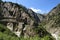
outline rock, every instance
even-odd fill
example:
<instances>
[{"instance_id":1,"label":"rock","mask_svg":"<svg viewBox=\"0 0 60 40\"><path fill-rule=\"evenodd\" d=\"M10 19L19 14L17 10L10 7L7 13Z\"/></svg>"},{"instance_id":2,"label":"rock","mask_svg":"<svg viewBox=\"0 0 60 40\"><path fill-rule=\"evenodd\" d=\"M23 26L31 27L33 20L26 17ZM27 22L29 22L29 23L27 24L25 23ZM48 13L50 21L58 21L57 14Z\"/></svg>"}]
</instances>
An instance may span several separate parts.
<instances>
[{"instance_id":1,"label":"rock","mask_svg":"<svg viewBox=\"0 0 60 40\"><path fill-rule=\"evenodd\" d=\"M13 30L13 23L7 23L7 28L11 30L12 32Z\"/></svg>"},{"instance_id":2,"label":"rock","mask_svg":"<svg viewBox=\"0 0 60 40\"><path fill-rule=\"evenodd\" d=\"M1 12L2 10L1 14L0 19L1 17L0 22L4 23L5 21L5 25L6 24L8 29L9 29L19 37L22 35L26 37L26 36L31 37L29 36L34 36L35 34L34 30L32 29L36 26L34 25L37 25L36 28L38 25L39 22L40 24L40 20L36 13L34 12L30 9L28 9L21 5L15 4L17 3L6 2L2 2L0 6L1 10L2 8Z\"/></svg>"}]
</instances>

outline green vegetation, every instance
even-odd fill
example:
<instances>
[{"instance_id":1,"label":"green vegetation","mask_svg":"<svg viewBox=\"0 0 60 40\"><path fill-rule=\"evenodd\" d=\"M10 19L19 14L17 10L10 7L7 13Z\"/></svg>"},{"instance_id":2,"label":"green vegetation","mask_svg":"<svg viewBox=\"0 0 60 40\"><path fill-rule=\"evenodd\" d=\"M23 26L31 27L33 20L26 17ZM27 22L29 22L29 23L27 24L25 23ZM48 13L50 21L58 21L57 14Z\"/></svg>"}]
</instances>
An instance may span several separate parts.
<instances>
[{"instance_id":1,"label":"green vegetation","mask_svg":"<svg viewBox=\"0 0 60 40\"><path fill-rule=\"evenodd\" d=\"M25 38L21 37L20 38L18 37L8 29L6 28L7 27L1 24L0 25L0 40L52 40L54 39L50 37L52 36L47 35L43 37L36 36L34 37ZM43 31L42 29L41 31ZM39 29L38 28L38 30L39 30Z\"/></svg>"},{"instance_id":2,"label":"green vegetation","mask_svg":"<svg viewBox=\"0 0 60 40\"><path fill-rule=\"evenodd\" d=\"M25 38L24 37L21 37L20 38L15 35L12 31L11 31L4 25L3 24L0 24L0 40L54 40L54 38L51 36L51 34L47 32L45 28L42 27L46 24L45 21L44 22L40 23L40 25L38 27L34 28L34 31L36 31L37 35L33 37ZM21 5L15 4L16 6L14 6L19 8L19 11L27 12L28 13L27 11L27 8L24 7L24 6ZM0 7L0 15L2 17L2 7ZM30 17L32 20L35 20L35 18L32 16L32 17ZM37 23L35 23L35 27L37 25ZM0 0L0 2L2 2L2 0ZM29 16L31 16L30 13ZM13 5L13 3L11 3ZM59 20L57 20L59 22ZM53 16L52 17L53 17ZM55 17L54 18L55 18ZM53 19L53 18L52 19ZM59 18L58 19L59 19Z\"/></svg>"},{"instance_id":3,"label":"green vegetation","mask_svg":"<svg viewBox=\"0 0 60 40\"><path fill-rule=\"evenodd\" d=\"M22 38L24 37L20 38L16 37L5 34L4 34L0 32L0 40L54 40L52 39L48 36L46 36L42 38L38 37L38 36L27 38Z\"/></svg>"}]
</instances>

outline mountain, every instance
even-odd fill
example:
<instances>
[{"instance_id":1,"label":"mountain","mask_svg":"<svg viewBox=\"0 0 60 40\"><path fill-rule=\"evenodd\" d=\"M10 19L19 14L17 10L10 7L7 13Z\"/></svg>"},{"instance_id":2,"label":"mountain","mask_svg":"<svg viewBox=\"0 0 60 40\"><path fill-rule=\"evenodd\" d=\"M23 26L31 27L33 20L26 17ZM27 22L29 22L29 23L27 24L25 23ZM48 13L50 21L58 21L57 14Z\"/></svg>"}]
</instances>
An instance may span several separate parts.
<instances>
[{"instance_id":1,"label":"mountain","mask_svg":"<svg viewBox=\"0 0 60 40\"><path fill-rule=\"evenodd\" d=\"M31 38L30 37L32 37L32 40L54 40L54 38L53 38L50 33L46 31L46 29L42 27L42 25L40 23L42 23L45 19L46 17L45 15L40 14L36 13L32 10L31 9L28 9L20 4L20 5L16 3L12 3L12 2L4 2L2 1L0 2L0 34L2 35L0 37L1 40L12 40L13 39L13 40L28 40L29 37L29 40L31 40ZM27 39L23 39L23 38L27 38ZM34 36L36 36L36 39L35 38ZM38 35L38 37L36 35ZM21 38L23 36L23 38ZM8 38L7 38L8 37ZM21 38L21 39L20 38ZM41 39L40 39L41 38Z\"/></svg>"},{"instance_id":2,"label":"mountain","mask_svg":"<svg viewBox=\"0 0 60 40\"><path fill-rule=\"evenodd\" d=\"M24 30L25 32L27 26L28 27L34 28L32 27L37 26L38 26L38 24L40 21L36 13L35 14L32 10L28 9L21 5L16 4L16 3L7 2L4 2L0 3L0 10L1 8L0 13L0 23L1 23L7 26L7 28L8 28L15 33L15 34L20 36L21 32L20 34L20 31ZM18 35L17 33L18 31ZM26 27L25 27L25 26L26 26Z\"/></svg>"},{"instance_id":3,"label":"mountain","mask_svg":"<svg viewBox=\"0 0 60 40\"><path fill-rule=\"evenodd\" d=\"M43 25L45 29L46 27L46 30L50 33L51 33L52 36L56 38L56 40L58 40L60 36L60 4L59 4L55 7L47 14L45 19L44 22L41 23L45 23Z\"/></svg>"}]
</instances>

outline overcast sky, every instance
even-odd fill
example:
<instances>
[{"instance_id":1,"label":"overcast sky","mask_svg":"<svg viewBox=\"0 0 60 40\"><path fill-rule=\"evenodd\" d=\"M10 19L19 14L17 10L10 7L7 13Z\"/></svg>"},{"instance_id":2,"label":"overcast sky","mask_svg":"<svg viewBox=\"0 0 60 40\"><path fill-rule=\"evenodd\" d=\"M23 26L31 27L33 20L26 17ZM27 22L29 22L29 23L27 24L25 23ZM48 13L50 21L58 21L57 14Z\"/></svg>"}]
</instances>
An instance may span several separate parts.
<instances>
[{"instance_id":1,"label":"overcast sky","mask_svg":"<svg viewBox=\"0 0 60 40\"><path fill-rule=\"evenodd\" d=\"M2 0L4 1L8 1L16 3L21 4L26 7L31 9L36 12L41 13L47 13L54 7L58 4L60 3L60 0Z\"/></svg>"}]
</instances>

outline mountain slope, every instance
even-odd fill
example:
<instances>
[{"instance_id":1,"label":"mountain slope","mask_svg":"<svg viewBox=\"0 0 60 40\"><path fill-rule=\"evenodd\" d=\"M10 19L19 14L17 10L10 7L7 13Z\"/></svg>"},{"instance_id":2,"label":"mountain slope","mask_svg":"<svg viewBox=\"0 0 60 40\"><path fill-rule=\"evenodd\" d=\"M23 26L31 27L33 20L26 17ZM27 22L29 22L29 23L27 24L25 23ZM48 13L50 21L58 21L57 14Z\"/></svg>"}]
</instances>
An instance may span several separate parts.
<instances>
[{"instance_id":1,"label":"mountain slope","mask_svg":"<svg viewBox=\"0 0 60 40\"><path fill-rule=\"evenodd\" d=\"M27 27L32 28L27 30L30 30L36 26L38 26L38 22L40 22L39 18L38 18L37 14L33 14L35 13L31 10L32 13L30 13L28 9L21 5L16 4L16 3L7 2L4 2L0 3L0 23L1 23L7 26L7 28L14 32L16 35L20 36L22 32L23 35L23 32L21 31L26 31L27 33L26 29ZM28 34L30 35L29 32Z\"/></svg>"},{"instance_id":2,"label":"mountain slope","mask_svg":"<svg viewBox=\"0 0 60 40\"><path fill-rule=\"evenodd\" d=\"M4 30L9 29L11 32L6 31L5 33L0 31L1 36L2 35L2 38L3 40L6 40L4 39L4 35L6 36L8 36L8 39L6 38L7 40L11 37L11 34L8 34L8 35L6 34L6 32L11 33L13 34L14 33L15 37L13 36L13 39L15 39L16 36L20 37L23 36L24 38L30 38L30 37L35 38L34 36L36 35L40 35L38 36L38 39L36 39L36 40L54 40L53 37L51 36L50 33L47 32L46 29L43 28L41 25L39 25L42 21L44 19L44 16L42 14L38 14L33 11L31 9L28 9L27 8L21 5L19 5L15 3L12 3L12 2L0 2L0 24L3 24L7 28ZM18 38L18 40L21 40ZM4 35L2 35L3 33ZM4 27L2 28L3 29ZM12 40L12 39L9 39ZM35 39L32 39L35 40ZM47 39L47 38L49 38ZM24 39L24 40L26 40ZM1 26L0 26L1 27ZM37 36L36 36L37 37ZM1 38L1 37L0 37ZM40 38L41 38L41 39ZM45 38L46 38L46 39ZM16 39L17 40L17 39ZM28 40L28 39L27 39ZM31 40L31 39L30 39Z\"/></svg>"},{"instance_id":3,"label":"mountain slope","mask_svg":"<svg viewBox=\"0 0 60 40\"><path fill-rule=\"evenodd\" d=\"M43 23L45 23L44 26L48 32L50 32L52 36L54 36L56 39L57 40L59 39L60 31L60 4L59 4L51 10L46 16L46 18Z\"/></svg>"},{"instance_id":4,"label":"mountain slope","mask_svg":"<svg viewBox=\"0 0 60 40\"><path fill-rule=\"evenodd\" d=\"M58 6L53 9L52 10L47 16L47 20L49 21L46 22L49 22L50 27L55 28L59 28L60 26L60 3Z\"/></svg>"}]
</instances>

